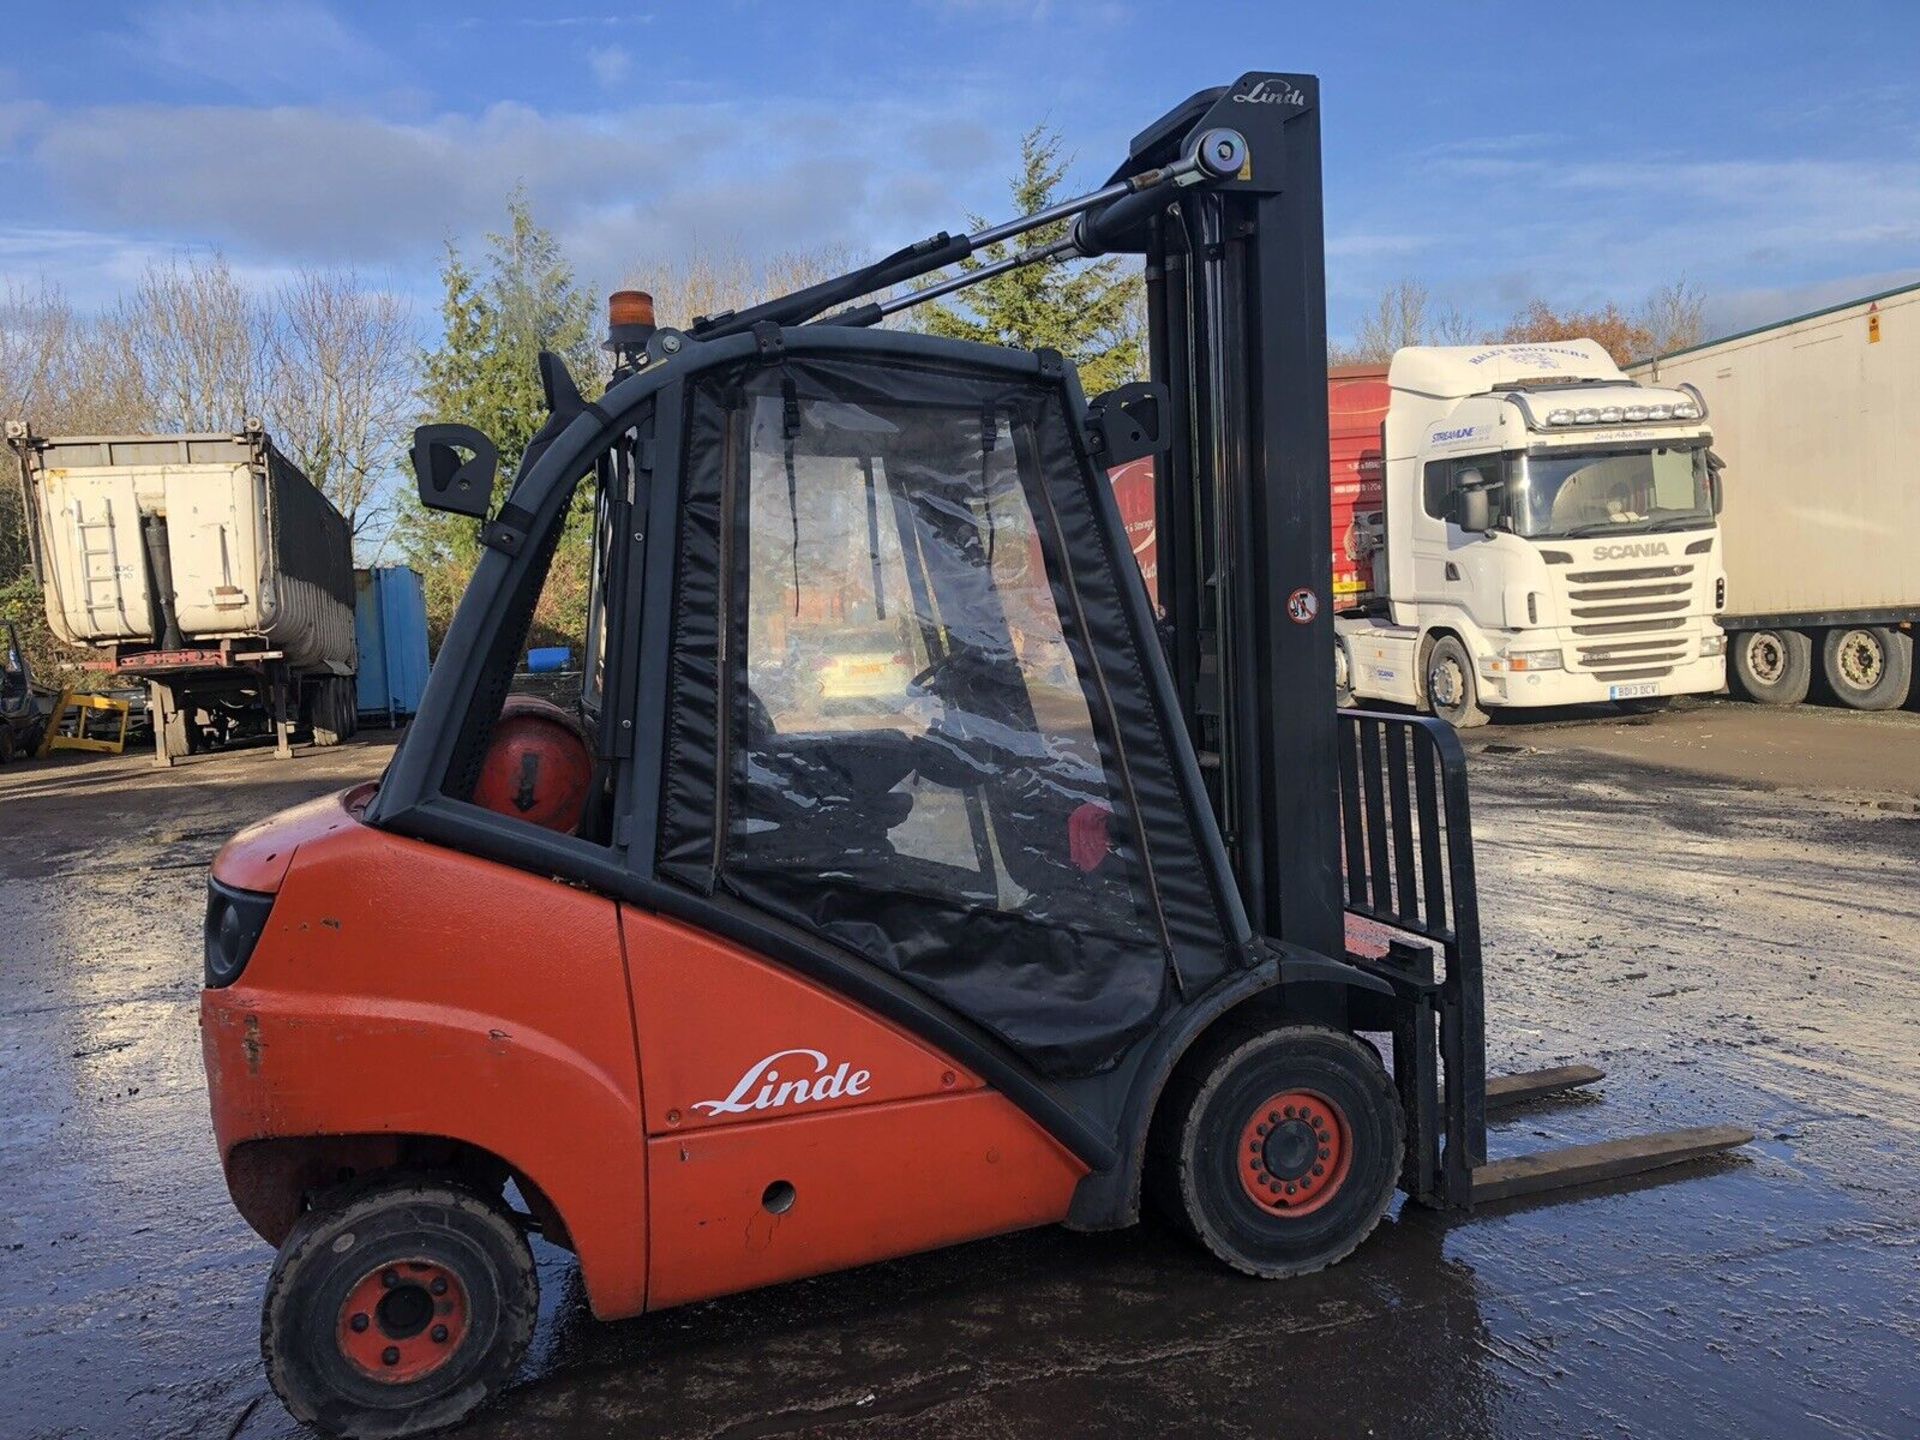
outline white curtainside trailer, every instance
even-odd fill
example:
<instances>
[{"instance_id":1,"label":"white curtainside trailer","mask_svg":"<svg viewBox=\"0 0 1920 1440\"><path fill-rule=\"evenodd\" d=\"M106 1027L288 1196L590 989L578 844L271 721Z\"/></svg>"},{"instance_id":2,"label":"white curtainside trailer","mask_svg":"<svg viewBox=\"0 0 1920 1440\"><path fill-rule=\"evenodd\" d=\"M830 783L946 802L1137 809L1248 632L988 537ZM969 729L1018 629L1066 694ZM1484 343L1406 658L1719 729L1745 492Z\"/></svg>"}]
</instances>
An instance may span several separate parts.
<instances>
[{"instance_id":1,"label":"white curtainside trailer","mask_svg":"<svg viewBox=\"0 0 1920 1440\"><path fill-rule=\"evenodd\" d=\"M336 509L276 448L256 420L233 434L47 437L9 421L7 437L18 455L32 556L52 634L67 645L93 651L101 667L149 681L157 758L163 762L243 735L270 730L285 755L293 725L304 724L320 745L351 735L356 716L354 599L350 532Z\"/></svg>"},{"instance_id":2,"label":"white curtainside trailer","mask_svg":"<svg viewBox=\"0 0 1920 1440\"><path fill-rule=\"evenodd\" d=\"M1683 350L1631 367L1631 373L1662 385L1692 384L1705 396L1724 474L1722 518L1727 595L1720 621L1729 636L1729 671L1735 685L1757 700L1792 704L1804 699L1817 676L1841 703L1862 709L1894 709L1907 699L1912 681L1915 626L1920 624L1920 312L1920 287L1914 285Z\"/></svg>"}]
</instances>

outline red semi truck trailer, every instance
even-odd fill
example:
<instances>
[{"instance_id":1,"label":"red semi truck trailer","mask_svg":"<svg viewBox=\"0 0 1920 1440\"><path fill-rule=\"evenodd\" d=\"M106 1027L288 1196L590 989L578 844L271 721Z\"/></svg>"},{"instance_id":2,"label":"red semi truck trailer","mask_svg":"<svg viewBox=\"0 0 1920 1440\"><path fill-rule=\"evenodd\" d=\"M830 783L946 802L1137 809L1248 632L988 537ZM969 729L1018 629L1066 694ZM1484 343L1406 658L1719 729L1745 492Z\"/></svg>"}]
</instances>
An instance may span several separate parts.
<instances>
[{"instance_id":1,"label":"red semi truck trailer","mask_svg":"<svg viewBox=\"0 0 1920 1440\"><path fill-rule=\"evenodd\" d=\"M1333 604L1336 611L1357 608L1372 595L1373 556L1381 540L1383 459L1382 432L1390 395L1385 364L1336 367L1328 375L1329 429L1329 481L1331 513ZM1151 598L1159 602L1153 460L1145 457L1109 471L1126 534Z\"/></svg>"}]
</instances>

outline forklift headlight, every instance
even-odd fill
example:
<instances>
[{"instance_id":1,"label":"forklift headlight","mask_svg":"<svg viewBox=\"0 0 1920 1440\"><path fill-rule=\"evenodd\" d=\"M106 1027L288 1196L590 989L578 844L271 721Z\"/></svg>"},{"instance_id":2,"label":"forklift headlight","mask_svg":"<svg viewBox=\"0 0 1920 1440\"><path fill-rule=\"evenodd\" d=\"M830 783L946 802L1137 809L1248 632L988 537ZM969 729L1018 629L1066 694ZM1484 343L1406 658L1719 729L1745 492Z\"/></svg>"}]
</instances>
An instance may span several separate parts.
<instances>
[{"instance_id":1,"label":"forklift headlight","mask_svg":"<svg viewBox=\"0 0 1920 1440\"><path fill-rule=\"evenodd\" d=\"M1511 673L1522 673L1531 671L1558 670L1563 669L1563 658L1560 650L1556 648L1530 650L1508 651L1506 655L1507 668Z\"/></svg>"},{"instance_id":2,"label":"forklift headlight","mask_svg":"<svg viewBox=\"0 0 1920 1440\"><path fill-rule=\"evenodd\" d=\"M207 988L222 988L237 980L247 963L264 928L274 900L273 896L229 887L210 877L207 909L204 930L204 977Z\"/></svg>"}]
</instances>

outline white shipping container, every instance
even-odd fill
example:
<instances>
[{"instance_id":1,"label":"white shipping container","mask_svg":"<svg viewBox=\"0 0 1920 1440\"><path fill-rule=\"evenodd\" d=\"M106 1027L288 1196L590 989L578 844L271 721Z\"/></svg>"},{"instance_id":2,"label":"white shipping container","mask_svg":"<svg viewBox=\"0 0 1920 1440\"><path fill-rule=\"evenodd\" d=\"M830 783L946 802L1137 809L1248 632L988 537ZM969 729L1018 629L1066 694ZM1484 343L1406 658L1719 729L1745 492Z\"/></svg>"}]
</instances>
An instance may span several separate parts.
<instances>
[{"instance_id":1,"label":"white shipping container","mask_svg":"<svg viewBox=\"0 0 1920 1440\"><path fill-rule=\"evenodd\" d=\"M1635 376L1667 386L1691 383L1707 400L1715 450L1725 460L1723 527L1728 590L1725 622L1731 630L1760 622L1811 627L1864 617L1883 623L1920 617L1920 285L1730 337L1629 367Z\"/></svg>"}]
</instances>

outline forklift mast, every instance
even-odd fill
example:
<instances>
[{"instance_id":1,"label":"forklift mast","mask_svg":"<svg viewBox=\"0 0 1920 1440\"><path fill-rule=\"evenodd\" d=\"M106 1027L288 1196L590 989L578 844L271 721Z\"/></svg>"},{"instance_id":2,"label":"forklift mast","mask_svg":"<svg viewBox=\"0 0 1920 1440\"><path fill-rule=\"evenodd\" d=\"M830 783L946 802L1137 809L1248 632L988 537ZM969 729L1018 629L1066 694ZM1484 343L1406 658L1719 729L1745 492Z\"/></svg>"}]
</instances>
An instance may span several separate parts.
<instances>
[{"instance_id":1,"label":"forklift mast","mask_svg":"<svg viewBox=\"0 0 1920 1440\"><path fill-rule=\"evenodd\" d=\"M1164 632L1181 711L1201 764L1250 920L1259 932L1326 956L1344 952L1331 613L1330 519L1324 491L1328 425L1319 88L1312 75L1252 73L1232 85L1199 93L1134 138L1120 174L1167 163L1200 134L1229 126L1247 137L1247 159L1235 177L1188 191L1101 247L1145 256L1152 379L1170 392L1172 446L1156 463L1156 511Z\"/></svg>"}]
</instances>

